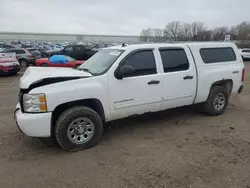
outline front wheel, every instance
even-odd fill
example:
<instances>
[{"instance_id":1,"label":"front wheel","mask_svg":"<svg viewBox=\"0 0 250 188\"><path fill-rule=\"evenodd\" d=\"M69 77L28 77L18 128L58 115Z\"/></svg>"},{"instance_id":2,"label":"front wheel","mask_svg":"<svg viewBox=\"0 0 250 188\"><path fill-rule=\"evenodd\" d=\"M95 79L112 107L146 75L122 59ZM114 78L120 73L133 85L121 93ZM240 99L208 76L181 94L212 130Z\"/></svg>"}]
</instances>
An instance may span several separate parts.
<instances>
[{"instance_id":1,"label":"front wheel","mask_svg":"<svg viewBox=\"0 0 250 188\"><path fill-rule=\"evenodd\" d=\"M96 145L99 141L101 137L103 129L103 124L101 119L99 115L93 110L87 107L74 107L67 110L61 114L56 123L55 128L55 136L57 141L62 148L68 151L77 151L89 148Z\"/></svg>"},{"instance_id":2,"label":"front wheel","mask_svg":"<svg viewBox=\"0 0 250 188\"><path fill-rule=\"evenodd\" d=\"M215 116L223 114L227 107L228 106L229 96L228 92L226 88L221 86L213 86L210 91L207 101L204 104L204 111L209 115Z\"/></svg>"}]
</instances>

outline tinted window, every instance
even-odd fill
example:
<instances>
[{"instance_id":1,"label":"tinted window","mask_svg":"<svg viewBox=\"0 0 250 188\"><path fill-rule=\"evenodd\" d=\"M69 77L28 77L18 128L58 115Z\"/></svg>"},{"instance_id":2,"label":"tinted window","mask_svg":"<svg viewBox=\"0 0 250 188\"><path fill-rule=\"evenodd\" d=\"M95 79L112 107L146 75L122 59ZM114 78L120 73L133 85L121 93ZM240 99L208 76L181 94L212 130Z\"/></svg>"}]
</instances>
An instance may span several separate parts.
<instances>
[{"instance_id":1,"label":"tinted window","mask_svg":"<svg viewBox=\"0 0 250 188\"><path fill-rule=\"evenodd\" d=\"M221 62L234 61L236 60L236 56L232 48L208 48L204 49L201 49L200 52L202 58L205 64L206 63L214 63Z\"/></svg>"},{"instance_id":2,"label":"tinted window","mask_svg":"<svg viewBox=\"0 0 250 188\"><path fill-rule=\"evenodd\" d=\"M246 52L249 53L250 51L250 50L242 50L242 52Z\"/></svg>"},{"instance_id":3,"label":"tinted window","mask_svg":"<svg viewBox=\"0 0 250 188\"><path fill-rule=\"evenodd\" d=\"M133 67L134 67L135 71L134 75L131 76L139 76L144 75L155 74L157 73L156 68L155 60L154 55L152 50L146 50L148 51L143 51L137 52L133 54L130 56L125 60L123 65L129 65Z\"/></svg>"},{"instance_id":4,"label":"tinted window","mask_svg":"<svg viewBox=\"0 0 250 188\"><path fill-rule=\"evenodd\" d=\"M68 47L64 49L66 50L64 51L68 52L72 52L73 51L73 47Z\"/></svg>"},{"instance_id":5,"label":"tinted window","mask_svg":"<svg viewBox=\"0 0 250 188\"><path fill-rule=\"evenodd\" d=\"M167 49L163 50L160 50L160 52L163 64L164 70L164 72L171 72L187 70L189 69L189 63L185 52L184 49Z\"/></svg>"},{"instance_id":6,"label":"tinted window","mask_svg":"<svg viewBox=\"0 0 250 188\"><path fill-rule=\"evenodd\" d=\"M25 54L25 51L23 50L15 50L13 51L17 54Z\"/></svg>"},{"instance_id":7,"label":"tinted window","mask_svg":"<svg viewBox=\"0 0 250 188\"><path fill-rule=\"evenodd\" d=\"M85 46L76 46L75 49L75 51L79 51L82 52L86 50Z\"/></svg>"}]
</instances>

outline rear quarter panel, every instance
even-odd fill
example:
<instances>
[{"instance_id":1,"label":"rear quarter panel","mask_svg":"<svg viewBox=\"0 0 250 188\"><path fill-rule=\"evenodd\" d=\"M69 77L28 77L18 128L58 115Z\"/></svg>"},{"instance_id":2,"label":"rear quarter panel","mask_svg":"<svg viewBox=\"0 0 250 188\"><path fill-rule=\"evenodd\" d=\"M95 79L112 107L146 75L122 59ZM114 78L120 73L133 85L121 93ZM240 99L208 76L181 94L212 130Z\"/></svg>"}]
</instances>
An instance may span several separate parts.
<instances>
[{"instance_id":1,"label":"rear quarter panel","mask_svg":"<svg viewBox=\"0 0 250 188\"><path fill-rule=\"evenodd\" d=\"M205 64L200 54L200 49L203 48L209 48L209 46L196 45L190 47L193 53L197 67L198 81L197 95L195 101L195 103L199 103L204 102L207 100L211 87L215 82L223 80L232 80L233 84L232 93L237 93L241 85L243 84L241 80L242 75L242 71L244 68L244 64L238 49L234 44L229 43L225 43L225 44L222 43L217 45L213 45L214 48L219 47L232 47L236 56L236 61L222 62ZM235 74L234 73L235 71L239 73Z\"/></svg>"}]
</instances>

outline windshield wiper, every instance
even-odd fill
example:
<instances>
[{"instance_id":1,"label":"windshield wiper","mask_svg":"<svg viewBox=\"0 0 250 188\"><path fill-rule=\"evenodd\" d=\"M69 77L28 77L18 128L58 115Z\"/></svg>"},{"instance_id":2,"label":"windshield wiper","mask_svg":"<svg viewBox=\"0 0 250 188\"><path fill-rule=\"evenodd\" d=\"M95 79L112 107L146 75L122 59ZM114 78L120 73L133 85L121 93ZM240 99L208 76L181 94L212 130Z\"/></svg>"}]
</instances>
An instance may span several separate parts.
<instances>
[{"instance_id":1,"label":"windshield wiper","mask_svg":"<svg viewBox=\"0 0 250 188\"><path fill-rule=\"evenodd\" d=\"M85 68L80 68L79 66L78 70L82 70L91 74L92 74L89 69Z\"/></svg>"}]
</instances>

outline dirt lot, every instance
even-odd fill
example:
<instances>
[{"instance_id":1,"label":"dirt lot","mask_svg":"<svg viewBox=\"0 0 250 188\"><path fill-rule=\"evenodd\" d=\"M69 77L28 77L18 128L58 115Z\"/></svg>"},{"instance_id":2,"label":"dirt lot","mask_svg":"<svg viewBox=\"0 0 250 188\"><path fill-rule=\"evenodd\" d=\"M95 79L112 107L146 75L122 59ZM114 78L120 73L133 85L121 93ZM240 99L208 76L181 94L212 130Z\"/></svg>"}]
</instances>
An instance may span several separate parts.
<instances>
[{"instance_id":1,"label":"dirt lot","mask_svg":"<svg viewBox=\"0 0 250 188\"><path fill-rule=\"evenodd\" d=\"M19 132L13 120L13 113L17 100L19 76L10 77L0 77L0 188L6 188L23 187L27 188L40 187L89 187L113 188L124 187L133 188L140 187L145 188L149 187L166 188L178 187L191 188L229 188L233 187L250 188L250 80L250 75L246 75L245 90L240 96L232 97L229 108L224 115L217 117L209 117L190 107L162 112L136 118L132 118L113 123L111 131L104 133L102 142L95 148L76 153L66 153L53 146L44 145L40 141L26 137ZM246 72L250 72L250 62L246 62Z\"/></svg>"}]
</instances>

